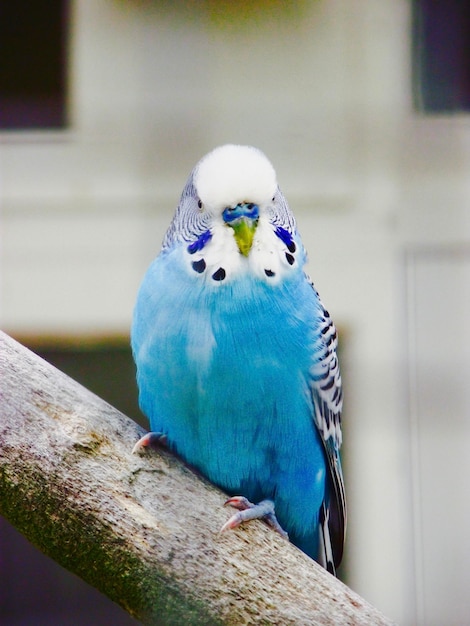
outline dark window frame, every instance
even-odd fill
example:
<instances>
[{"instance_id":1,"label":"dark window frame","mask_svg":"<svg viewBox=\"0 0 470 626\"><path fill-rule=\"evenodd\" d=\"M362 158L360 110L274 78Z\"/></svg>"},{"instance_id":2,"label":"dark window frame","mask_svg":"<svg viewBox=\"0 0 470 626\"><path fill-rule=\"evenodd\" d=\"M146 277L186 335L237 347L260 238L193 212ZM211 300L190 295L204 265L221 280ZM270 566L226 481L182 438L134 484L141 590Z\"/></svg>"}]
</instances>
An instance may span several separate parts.
<instances>
[{"instance_id":1,"label":"dark window frame","mask_svg":"<svg viewBox=\"0 0 470 626\"><path fill-rule=\"evenodd\" d=\"M461 112L470 112L470 3L466 0L413 0L412 30L413 86L413 97L415 109L428 114L451 114Z\"/></svg>"},{"instance_id":2,"label":"dark window frame","mask_svg":"<svg viewBox=\"0 0 470 626\"><path fill-rule=\"evenodd\" d=\"M63 130L69 126L68 90L69 86L69 54L70 4L69 0L0 0L0 131L31 130Z\"/></svg>"}]
</instances>

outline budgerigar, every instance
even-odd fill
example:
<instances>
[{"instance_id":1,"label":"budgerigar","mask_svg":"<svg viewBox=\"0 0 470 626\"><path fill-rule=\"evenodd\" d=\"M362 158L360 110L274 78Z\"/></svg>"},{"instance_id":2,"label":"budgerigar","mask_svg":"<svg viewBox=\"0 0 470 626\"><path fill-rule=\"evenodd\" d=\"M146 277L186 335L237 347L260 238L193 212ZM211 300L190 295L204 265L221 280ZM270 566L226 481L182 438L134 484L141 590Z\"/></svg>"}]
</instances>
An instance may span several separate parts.
<instances>
[{"instance_id":1,"label":"budgerigar","mask_svg":"<svg viewBox=\"0 0 470 626\"><path fill-rule=\"evenodd\" d=\"M169 447L232 497L229 502L239 510L225 526L232 527L248 518L263 517L276 526L276 519L294 544L334 573L342 557L346 517L343 479L340 460L342 395L335 326L305 271L306 255L292 214L278 186L275 171L266 156L254 147L225 144L206 155L191 172L172 222L164 238L162 250L145 275L136 304L132 328L132 347L136 363L141 408L150 420L151 430L159 435L147 435L136 447L149 444L154 437L162 436Z\"/></svg>"}]
</instances>

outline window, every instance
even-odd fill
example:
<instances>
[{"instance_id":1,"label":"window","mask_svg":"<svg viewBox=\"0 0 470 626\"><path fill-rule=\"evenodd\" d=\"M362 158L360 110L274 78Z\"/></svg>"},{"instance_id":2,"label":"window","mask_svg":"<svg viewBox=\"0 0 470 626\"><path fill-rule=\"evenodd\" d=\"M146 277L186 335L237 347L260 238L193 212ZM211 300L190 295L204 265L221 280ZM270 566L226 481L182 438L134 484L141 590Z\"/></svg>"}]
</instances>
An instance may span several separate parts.
<instances>
[{"instance_id":1,"label":"window","mask_svg":"<svg viewBox=\"0 0 470 626\"><path fill-rule=\"evenodd\" d=\"M68 27L68 0L0 0L0 129L51 129L64 127L67 123L67 49Z\"/></svg>"},{"instance_id":2,"label":"window","mask_svg":"<svg viewBox=\"0 0 470 626\"><path fill-rule=\"evenodd\" d=\"M470 111L470 2L466 0L413 0L413 72L414 100L416 109L431 113L448 113L460 111Z\"/></svg>"}]
</instances>

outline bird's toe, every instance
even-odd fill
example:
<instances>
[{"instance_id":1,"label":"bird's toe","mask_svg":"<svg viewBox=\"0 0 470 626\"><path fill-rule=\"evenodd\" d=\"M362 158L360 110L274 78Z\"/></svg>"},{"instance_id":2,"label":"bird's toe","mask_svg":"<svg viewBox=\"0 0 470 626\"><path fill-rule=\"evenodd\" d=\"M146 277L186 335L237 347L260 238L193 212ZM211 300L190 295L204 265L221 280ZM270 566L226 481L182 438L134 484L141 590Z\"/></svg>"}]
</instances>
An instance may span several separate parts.
<instances>
[{"instance_id":1,"label":"bird's toe","mask_svg":"<svg viewBox=\"0 0 470 626\"><path fill-rule=\"evenodd\" d=\"M269 500L264 500L257 504L253 504L245 496L233 496L226 501L224 505L229 505L239 510L238 512L231 516L222 527L220 532L235 528L244 522L255 519L262 519L283 537L288 538L287 533L283 530L276 517L274 505L273 501Z\"/></svg>"},{"instance_id":2,"label":"bird's toe","mask_svg":"<svg viewBox=\"0 0 470 626\"><path fill-rule=\"evenodd\" d=\"M132 450L133 455L145 448L152 448L157 449L163 447L167 447L167 438L165 434L158 432L149 432L138 440Z\"/></svg>"}]
</instances>

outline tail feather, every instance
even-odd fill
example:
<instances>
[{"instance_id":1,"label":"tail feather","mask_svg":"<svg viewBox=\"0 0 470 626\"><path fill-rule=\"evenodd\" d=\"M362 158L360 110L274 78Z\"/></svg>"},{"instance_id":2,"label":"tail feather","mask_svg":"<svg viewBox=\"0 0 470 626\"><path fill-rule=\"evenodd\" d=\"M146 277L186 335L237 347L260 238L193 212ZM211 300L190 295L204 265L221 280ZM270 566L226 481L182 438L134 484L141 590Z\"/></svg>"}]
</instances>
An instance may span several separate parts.
<instances>
[{"instance_id":1,"label":"tail feather","mask_svg":"<svg viewBox=\"0 0 470 626\"><path fill-rule=\"evenodd\" d=\"M330 533L329 520L329 510L324 501L320 510L319 525L319 548L318 561L328 572L335 576L336 572L335 562L333 554L333 550Z\"/></svg>"}]
</instances>

